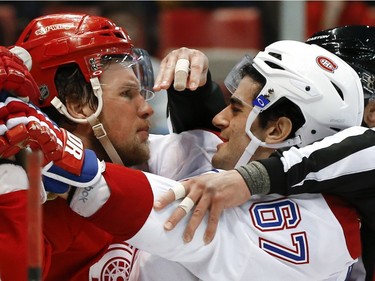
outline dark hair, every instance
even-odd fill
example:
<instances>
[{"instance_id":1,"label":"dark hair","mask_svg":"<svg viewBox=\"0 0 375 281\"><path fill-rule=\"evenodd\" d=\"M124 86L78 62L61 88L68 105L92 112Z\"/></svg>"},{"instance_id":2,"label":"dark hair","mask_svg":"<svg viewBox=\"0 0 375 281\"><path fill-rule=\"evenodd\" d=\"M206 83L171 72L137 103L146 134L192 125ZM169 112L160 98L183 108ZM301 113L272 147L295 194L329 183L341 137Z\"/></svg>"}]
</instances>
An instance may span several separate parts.
<instances>
[{"instance_id":1,"label":"dark hair","mask_svg":"<svg viewBox=\"0 0 375 281\"><path fill-rule=\"evenodd\" d=\"M58 93L58 97L65 105L67 97L71 100L78 103L83 104L89 104L90 108L96 109L97 105L97 100L94 94L90 83L86 82L84 77L77 64L73 63L71 64L65 65L58 68L55 78L55 82Z\"/></svg>"},{"instance_id":2,"label":"dark hair","mask_svg":"<svg viewBox=\"0 0 375 281\"><path fill-rule=\"evenodd\" d=\"M81 105L85 104L89 104L90 108L95 110L97 106L97 100L93 92L91 85L85 79L77 64L71 63L66 65L60 66L57 70L54 80L58 94L58 97L63 104L66 104L67 97L74 102L80 103ZM72 124L75 123L71 121L63 115L58 112L54 106L51 106L42 108L42 111L45 113L54 121L59 125L64 121Z\"/></svg>"},{"instance_id":3,"label":"dark hair","mask_svg":"<svg viewBox=\"0 0 375 281\"><path fill-rule=\"evenodd\" d=\"M60 101L65 105L67 98L72 102L82 105L88 104L92 110L96 110L98 105L97 97L94 94L91 84L85 80L85 78L78 64L74 63L58 66L54 80ZM108 68L110 64L114 62L118 63L131 61L133 59L129 56L119 55L106 55L101 58L101 68L104 69ZM52 106L51 107L42 108L44 112L57 123L60 124L62 120L71 123L73 122L61 114Z\"/></svg>"},{"instance_id":4,"label":"dark hair","mask_svg":"<svg viewBox=\"0 0 375 281\"><path fill-rule=\"evenodd\" d=\"M95 110L98 104L97 99L94 94L90 83L86 81L79 67L76 63L71 63L59 67L56 73L55 79L55 83L58 93L58 97L65 105L67 96L72 101L78 103L82 105L87 104L89 105L91 109ZM100 66L103 70L109 67L110 63L120 63L132 61L132 59L130 56L118 55L106 55L101 58Z\"/></svg>"},{"instance_id":5,"label":"dark hair","mask_svg":"<svg viewBox=\"0 0 375 281\"><path fill-rule=\"evenodd\" d=\"M294 137L297 130L302 127L305 122L305 119L299 107L288 99L284 97L280 99L274 104L267 109L259 114L259 122L261 127L263 128L267 125L269 121L275 121L281 117L286 117L290 119L292 123L292 129L290 134L289 134L288 138Z\"/></svg>"}]
</instances>

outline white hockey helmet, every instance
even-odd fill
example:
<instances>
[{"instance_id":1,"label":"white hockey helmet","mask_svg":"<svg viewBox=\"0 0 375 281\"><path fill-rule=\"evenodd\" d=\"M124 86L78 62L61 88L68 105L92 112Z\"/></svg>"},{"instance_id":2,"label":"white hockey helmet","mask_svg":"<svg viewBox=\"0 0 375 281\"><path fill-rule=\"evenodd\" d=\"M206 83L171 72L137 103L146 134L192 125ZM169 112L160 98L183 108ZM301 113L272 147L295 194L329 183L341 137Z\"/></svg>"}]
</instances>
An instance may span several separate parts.
<instances>
[{"instance_id":1,"label":"white hockey helmet","mask_svg":"<svg viewBox=\"0 0 375 281\"><path fill-rule=\"evenodd\" d=\"M348 127L360 125L362 120L364 107L363 91L359 77L353 69L340 58L328 51L318 46L290 40L281 40L270 45L263 51L259 52L253 60L247 55L234 67L225 80L225 85L233 95L243 77L242 70L244 66L251 65L265 78L266 83L253 103L253 109L247 118L246 132L251 139L249 144L236 166L246 164L250 159L256 149L260 146L275 148L289 147L294 145L305 146ZM260 112L266 110L282 98L286 98L298 106L304 116L305 122L296 132L295 137L278 144L268 144L257 139L252 133L250 129L253 122Z\"/></svg>"}]
</instances>

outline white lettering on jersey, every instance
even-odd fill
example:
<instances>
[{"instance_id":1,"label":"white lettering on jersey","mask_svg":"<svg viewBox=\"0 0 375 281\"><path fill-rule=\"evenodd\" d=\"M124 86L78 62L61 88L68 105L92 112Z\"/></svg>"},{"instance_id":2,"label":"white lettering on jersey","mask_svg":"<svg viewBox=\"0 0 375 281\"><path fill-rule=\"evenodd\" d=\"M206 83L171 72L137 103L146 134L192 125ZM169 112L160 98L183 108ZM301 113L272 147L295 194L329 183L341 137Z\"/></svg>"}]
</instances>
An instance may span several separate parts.
<instances>
[{"instance_id":1,"label":"white lettering on jersey","mask_svg":"<svg viewBox=\"0 0 375 281\"><path fill-rule=\"evenodd\" d=\"M77 160L81 160L83 156L83 146L82 142L79 138L72 134L68 132L67 133L67 142L65 147L65 151L74 156Z\"/></svg>"}]
</instances>

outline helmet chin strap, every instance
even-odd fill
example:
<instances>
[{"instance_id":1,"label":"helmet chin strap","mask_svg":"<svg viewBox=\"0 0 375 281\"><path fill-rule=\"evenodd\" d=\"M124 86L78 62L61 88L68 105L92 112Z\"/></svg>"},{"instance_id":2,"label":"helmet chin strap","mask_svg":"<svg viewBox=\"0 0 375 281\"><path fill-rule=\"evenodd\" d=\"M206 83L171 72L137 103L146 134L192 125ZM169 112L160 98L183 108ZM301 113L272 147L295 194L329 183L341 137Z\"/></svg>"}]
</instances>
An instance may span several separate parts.
<instances>
[{"instance_id":1,"label":"helmet chin strap","mask_svg":"<svg viewBox=\"0 0 375 281\"><path fill-rule=\"evenodd\" d=\"M254 106L247 119L245 130L250 139L250 141L248 145L238 161L235 166L235 169L248 163L254 154L258 147L264 147L276 149L284 147L289 147L300 144L302 142L299 136L292 138L276 144L268 144L258 139L251 131L251 127L254 121L257 117L261 111L259 107Z\"/></svg>"},{"instance_id":2,"label":"helmet chin strap","mask_svg":"<svg viewBox=\"0 0 375 281\"><path fill-rule=\"evenodd\" d=\"M115 149L113 145L108 137L103 125L99 120L98 117L101 111L103 106L102 91L98 77L90 78L90 82L92 86L94 93L98 100L98 107L96 111L90 116L85 119L81 119L75 118L70 115L65 105L56 97L51 101L52 105L62 114L64 115L69 119L77 123L83 124L88 122L91 126L95 136L100 142L109 157L113 163L124 165L123 162Z\"/></svg>"}]
</instances>

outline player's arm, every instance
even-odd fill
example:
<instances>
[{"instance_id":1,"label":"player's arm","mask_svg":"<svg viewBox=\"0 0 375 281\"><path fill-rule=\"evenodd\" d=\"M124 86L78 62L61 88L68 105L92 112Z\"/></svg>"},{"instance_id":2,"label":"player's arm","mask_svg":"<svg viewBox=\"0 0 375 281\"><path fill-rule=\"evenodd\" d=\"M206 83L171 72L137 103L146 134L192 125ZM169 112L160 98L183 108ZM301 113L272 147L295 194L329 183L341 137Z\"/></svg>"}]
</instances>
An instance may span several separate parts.
<instances>
[{"instance_id":1,"label":"player's arm","mask_svg":"<svg viewBox=\"0 0 375 281\"><path fill-rule=\"evenodd\" d=\"M372 180L375 175L375 153L373 145L375 138L375 131L365 128L355 127L343 131L314 144L300 149L293 148L281 154L275 154L268 159L252 162L247 165L236 170L196 178L183 183L187 197L191 198L196 205L191 219L186 230L186 237L192 238L194 231L202 220L204 214L210 210L208 228L206 234L206 242L212 241L220 215L224 208L241 204L255 194L278 193L284 195L309 192L324 193L329 193L346 197L353 202L353 198L374 196L375 189L372 188ZM162 209L176 198L172 191L155 202L156 209ZM172 229L179 221L184 214L178 208L167 222L167 229Z\"/></svg>"},{"instance_id":2,"label":"player's arm","mask_svg":"<svg viewBox=\"0 0 375 281\"><path fill-rule=\"evenodd\" d=\"M292 148L290 150L276 153L267 159L258 160L266 169L270 179L270 188L269 193L276 193L287 195L301 193L328 193L338 195L349 198L365 196L375 196L375 191L371 181L367 180L375 177L375 147L373 146L375 139L375 130L359 127L354 127L343 131L335 135L300 149ZM356 182L355 186L352 182ZM366 195L362 192L366 191Z\"/></svg>"},{"instance_id":3,"label":"player's arm","mask_svg":"<svg viewBox=\"0 0 375 281\"><path fill-rule=\"evenodd\" d=\"M178 133L193 129L204 129L217 131L217 128L212 125L212 118L225 107L225 101L224 96L219 86L212 81L208 66L208 57L203 53L194 49L181 48L171 52L162 60L159 73L156 79L154 90L166 89L168 93L168 97L167 114L170 119L174 132ZM175 81L180 81L177 87ZM185 62L181 67L181 62ZM178 75L184 73L187 75Z\"/></svg>"},{"instance_id":4,"label":"player's arm","mask_svg":"<svg viewBox=\"0 0 375 281\"><path fill-rule=\"evenodd\" d=\"M0 172L1 176L0 185L0 214L2 227L0 229L0 273L2 280L6 281L15 280L26 280L27 272L27 227L28 223L27 212L27 199L28 179L25 171L20 165L15 162L0 159Z\"/></svg>"},{"instance_id":5,"label":"player's arm","mask_svg":"<svg viewBox=\"0 0 375 281\"><path fill-rule=\"evenodd\" d=\"M219 269L214 269L218 263L217 259L211 259L212 256L226 257L224 252L230 242L232 248L234 244L227 239L225 234L230 232L231 226L223 227L222 235L215 242L205 246L202 239L205 227L203 223L197 233L197 239L188 245L184 244L181 240L184 222L173 232L164 232L163 223L169 214L180 202L172 204L163 212L158 212L152 209L153 198L159 196L180 183L155 175L134 170L114 164L107 164L106 171L102 174L111 192L109 199L92 213L90 205L95 205L102 192L96 192L92 189L77 189L70 204L72 209L99 227L121 239L127 239L130 244L138 248L170 260L182 263L195 275L204 280L214 280ZM229 276L228 280L239 272L236 267L242 266L232 260L220 267L220 275ZM247 259L251 252L246 250L242 256ZM85 203L80 199L84 197L89 198ZM203 271L201 267L202 262L206 263ZM81 205L78 209L77 201ZM240 234L246 231L239 230ZM133 228L136 223L137 229Z\"/></svg>"},{"instance_id":6,"label":"player's arm","mask_svg":"<svg viewBox=\"0 0 375 281\"><path fill-rule=\"evenodd\" d=\"M151 211L154 198L150 184L145 175L140 171L132 169L119 165L110 163L106 163L105 171L97 182L89 186L82 188L75 188L70 191L70 195L68 199L68 203L73 211L86 218L93 223L107 232L117 237L117 239L126 240L132 237L142 227Z\"/></svg>"},{"instance_id":7,"label":"player's arm","mask_svg":"<svg viewBox=\"0 0 375 281\"><path fill-rule=\"evenodd\" d=\"M0 158L15 156L23 147L41 151L44 157L42 172L44 189L48 192L52 193L68 195L68 203L75 212L96 222L100 227L124 240L134 235L144 223L152 207L153 201L151 188L144 174L138 171L118 165L108 164L99 161L93 151L84 148L81 140L55 124L43 113L33 105L11 96L4 91L0 97L0 112L2 112L2 128L0 132L1 148ZM118 221L124 222L120 225Z\"/></svg>"},{"instance_id":8,"label":"player's arm","mask_svg":"<svg viewBox=\"0 0 375 281\"><path fill-rule=\"evenodd\" d=\"M168 89L168 104L167 113L172 125L174 132L178 133L189 130L196 129L204 129L214 131L218 130L212 123L213 117L226 107L223 94L219 86L211 80L211 75L208 71L207 79L207 83L203 86L194 91L186 90L182 92L179 92L172 88Z\"/></svg>"},{"instance_id":9,"label":"player's arm","mask_svg":"<svg viewBox=\"0 0 375 281\"><path fill-rule=\"evenodd\" d=\"M51 126L49 118L40 114L36 108L19 100L10 97L10 101L6 99L2 106L9 112L5 125L7 134L1 135L9 144L8 153L15 150L11 149L15 143L14 138L14 128L21 127L22 131L17 138L17 148L28 147L41 150L48 164L42 169L44 188L49 192L68 194L67 202L71 209L97 226L121 240L132 238L135 245L143 245L142 249L149 250L166 258L174 257L181 261L185 259L192 260L196 253L202 246L202 239L197 240L196 244L191 243L189 248L185 248L178 231L164 235L163 223L168 213L154 211L152 207L154 196L159 196L178 183L171 180L114 164L109 163L105 165L97 162L96 158L90 156L89 151L80 149L80 139L74 139L74 149L69 145L66 137L67 133L55 126ZM213 243L199 256L199 260L209 260L219 248ZM61 146L63 153L56 154L53 160L49 162L50 153L57 147ZM233 266L229 264L225 267L232 273ZM204 270L204 274L214 274L215 271ZM64 161L74 156L78 161ZM177 246L185 249L181 256ZM200 263L196 261L195 266L200 268ZM24 118L14 117L16 113ZM170 208L176 208L172 204ZM211 263L216 263L212 259Z\"/></svg>"},{"instance_id":10,"label":"player's arm","mask_svg":"<svg viewBox=\"0 0 375 281\"><path fill-rule=\"evenodd\" d=\"M27 148L42 151L44 158L42 171L44 188L47 192L64 195L72 210L91 221L96 225L114 236L118 239L125 240L135 235L141 228L151 212L154 199L150 181L143 172L115 164L100 162L93 151L84 149L80 139L54 124L49 118L33 105L3 93L1 97L3 102L0 102L0 111L4 112L3 117L3 129L0 133L4 149L0 157L9 157L17 154L20 149ZM157 186L161 189L163 182L158 180ZM166 185L167 189L171 185Z\"/></svg>"},{"instance_id":11,"label":"player's arm","mask_svg":"<svg viewBox=\"0 0 375 281\"><path fill-rule=\"evenodd\" d=\"M8 110L1 101L0 103L0 205L0 215L1 219L0 236L0 278L4 281L11 281L26 280L27 276L27 227L28 223L27 208L27 190L29 185L27 175L21 164L14 155L20 149L14 145L17 140L16 134L9 133L7 136L12 139L12 144L9 144L8 139L2 135L7 131L3 118L8 115ZM30 74L27 67L21 59L4 47L0 45L0 93L8 93L19 97L26 100L28 96L38 95L39 91L37 86Z\"/></svg>"}]
</instances>

